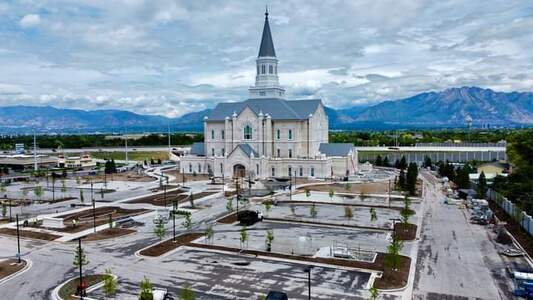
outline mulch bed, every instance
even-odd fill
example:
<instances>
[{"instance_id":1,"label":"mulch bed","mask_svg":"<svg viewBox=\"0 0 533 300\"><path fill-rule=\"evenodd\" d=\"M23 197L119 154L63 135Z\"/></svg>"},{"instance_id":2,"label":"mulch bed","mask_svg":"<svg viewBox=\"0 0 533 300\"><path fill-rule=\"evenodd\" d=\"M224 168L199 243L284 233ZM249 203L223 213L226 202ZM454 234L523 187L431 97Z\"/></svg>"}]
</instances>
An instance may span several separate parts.
<instances>
[{"instance_id":1,"label":"mulch bed","mask_svg":"<svg viewBox=\"0 0 533 300\"><path fill-rule=\"evenodd\" d=\"M349 189L345 188L347 187L346 183L337 183L323 184L311 185L297 188L299 190L305 190L325 192L327 193L331 189L333 189L335 193L352 193L375 194L388 193L388 182L374 182L372 183L351 183ZM393 184L391 184L391 189L393 188Z\"/></svg>"},{"instance_id":2,"label":"mulch bed","mask_svg":"<svg viewBox=\"0 0 533 300\"><path fill-rule=\"evenodd\" d=\"M28 230L19 230L19 233L20 237L27 238L42 240L51 241L61 237L61 236L48 233L30 231ZM0 228L0 234L3 234L11 236L16 236L16 229L10 228Z\"/></svg>"},{"instance_id":3,"label":"mulch bed","mask_svg":"<svg viewBox=\"0 0 533 300\"><path fill-rule=\"evenodd\" d=\"M45 200L43 201L50 204L63 202L65 201L76 200L79 198L71 197L66 197L62 198L57 198L53 200Z\"/></svg>"},{"instance_id":4,"label":"mulch bed","mask_svg":"<svg viewBox=\"0 0 533 300\"><path fill-rule=\"evenodd\" d=\"M69 281L64 285L61 288L58 293L61 298L65 300L77 300L80 298L72 295L76 293L79 282L79 278L76 278ZM87 275L83 277L82 282L86 283L88 287L92 286L104 280L105 275Z\"/></svg>"},{"instance_id":5,"label":"mulch bed","mask_svg":"<svg viewBox=\"0 0 533 300\"><path fill-rule=\"evenodd\" d=\"M185 233L176 237L175 243L172 238L156 244L139 252L141 255L153 257L159 256L172 250L184 245L188 244L194 240L203 236L203 233Z\"/></svg>"},{"instance_id":6,"label":"mulch bed","mask_svg":"<svg viewBox=\"0 0 533 300\"><path fill-rule=\"evenodd\" d=\"M129 203L141 203L150 204L158 206L172 206L173 202L184 203L189 201L189 193L185 194L180 189L175 191L167 192L166 195L166 201L164 194L152 195L137 199L126 202ZM199 193L193 194L194 201L201 199L201 198L215 194L216 192L201 192Z\"/></svg>"},{"instance_id":7,"label":"mulch bed","mask_svg":"<svg viewBox=\"0 0 533 300\"><path fill-rule=\"evenodd\" d=\"M121 228L107 228L96 233L92 233L88 235L83 238L84 241L95 241L118 237L133 233L137 231L133 229Z\"/></svg>"},{"instance_id":8,"label":"mulch bed","mask_svg":"<svg viewBox=\"0 0 533 300\"><path fill-rule=\"evenodd\" d=\"M395 223L394 230L394 235L400 240L416 240L417 225L408 223L409 224L399 223Z\"/></svg>"},{"instance_id":9,"label":"mulch bed","mask_svg":"<svg viewBox=\"0 0 533 300\"><path fill-rule=\"evenodd\" d=\"M355 225L339 224L334 223L316 222L312 221L296 220L289 219L277 218L264 217L264 221L269 221L283 222L298 223L303 224L318 225L333 226L346 228L357 229L368 229L372 230L393 231L389 228L380 227L362 226Z\"/></svg>"},{"instance_id":10,"label":"mulch bed","mask_svg":"<svg viewBox=\"0 0 533 300\"><path fill-rule=\"evenodd\" d=\"M398 207L391 207L384 205L372 205L362 204L356 203L358 204L342 203L337 203L318 201L278 201L279 204L303 204L307 205L311 204L324 205L345 206L363 207L374 208L381 208L395 210L400 211L404 208ZM413 213L414 215L414 210Z\"/></svg>"},{"instance_id":11,"label":"mulch bed","mask_svg":"<svg viewBox=\"0 0 533 300\"><path fill-rule=\"evenodd\" d=\"M533 237L528 234L523 228L504 211L498 206L498 204L492 201L488 201L490 209L492 210L498 219L507 223L505 227L512 235L529 255L529 256L533 257Z\"/></svg>"},{"instance_id":12,"label":"mulch bed","mask_svg":"<svg viewBox=\"0 0 533 300\"><path fill-rule=\"evenodd\" d=\"M386 289L400 288L406 285L408 280L410 265L410 257L401 256L401 264L400 271L393 271L385 267L385 254L380 252L377 253L376 261L372 262L366 262L351 260L331 258L311 257L277 253L254 250L243 250L236 248L223 246L194 243L189 243L188 246L207 249L218 250L236 253L240 253L285 259L308 262L325 264L346 267L375 270L384 272L382 278L376 281L373 285L377 288Z\"/></svg>"},{"instance_id":13,"label":"mulch bed","mask_svg":"<svg viewBox=\"0 0 533 300\"><path fill-rule=\"evenodd\" d=\"M0 280L23 269L26 265L26 261L22 259L20 265L17 260L18 259L6 259L8 260L1 261L0 264Z\"/></svg>"},{"instance_id":14,"label":"mulch bed","mask_svg":"<svg viewBox=\"0 0 533 300\"><path fill-rule=\"evenodd\" d=\"M58 216L58 218L63 218L66 228L53 228L52 230L63 232L70 232L68 233L78 232L93 227L93 211L91 208L78 212ZM108 207L100 207L95 209L96 219L96 226L107 224L109 220L110 213L114 221L121 218L135 216L152 211L147 209L126 209L119 207L110 206ZM77 220L76 228L72 226L72 220Z\"/></svg>"},{"instance_id":15,"label":"mulch bed","mask_svg":"<svg viewBox=\"0 0 533 300\"><path fill-rule=\"evenodd\" d=\"M217 220L217 223L227 224L231 224L235 222L237 222L237 213L235 212L221 218Z\"/></svg>"}]
</instances>

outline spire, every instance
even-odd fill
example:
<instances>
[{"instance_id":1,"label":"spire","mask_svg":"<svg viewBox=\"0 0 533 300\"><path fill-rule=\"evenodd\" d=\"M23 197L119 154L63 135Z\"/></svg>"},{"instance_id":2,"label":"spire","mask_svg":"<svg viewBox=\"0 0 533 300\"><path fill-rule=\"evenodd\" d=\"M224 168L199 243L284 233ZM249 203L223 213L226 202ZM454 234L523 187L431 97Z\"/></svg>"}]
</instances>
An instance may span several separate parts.
<instances>
[{"instance_id":1,"label":"spire","mask_svg":"<svg viewBox=\"0 0 533 300\"><path fill-rule=\"evenodd\" d=\"M265 20L261 43L258 57L276 57L274 46L272 39L269 23L268 16L269 15L268 10L268 6L265 11Z\"/></svg>"}]
</instances>

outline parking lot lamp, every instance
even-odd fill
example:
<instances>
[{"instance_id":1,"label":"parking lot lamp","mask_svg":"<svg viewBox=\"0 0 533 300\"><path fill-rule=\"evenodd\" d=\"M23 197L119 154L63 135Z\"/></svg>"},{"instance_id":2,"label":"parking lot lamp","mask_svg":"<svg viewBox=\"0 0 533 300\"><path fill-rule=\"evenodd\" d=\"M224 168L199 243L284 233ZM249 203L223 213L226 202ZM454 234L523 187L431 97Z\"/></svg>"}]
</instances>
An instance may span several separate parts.
<instances>
[{"instance_id":1,"label":"parking lot lamp","mask_svg":"<svg viewBox=\"0 0 533 300\"><path fill-rule=\"evenodd\" d=\"M176 242L176 235L175 224L175 220L176 210L174 210L172 211L173 225L173 242Z\"/></svg>"},{"instance_id":2,"label":"parking lot lamp","mask_svg":"<svg viewBox=\"0 0 533 300\"><path fill-rule=\"evenodd\" d=\"M7 200L9 201L9 222L12 222L12 199ZM3 197L7 197L6 195Z\"/></svg>"},{"instance_id":3,"label":"parking lot lamp","mask_svg":"<svg viewBox=\"0 0 533 300\"><path fill-rule=\"evenodd\" d=\"M95 204L95 200L93 194L93 184L91 181L91 196L93 212L93 227L95 234L96 232L96 221Z\"/></svg>"},{"instance_id":4,"label":"parking lot lamp","mask_svg":"<svg viewBox=\"0 0 533 300\"><path fill-rule=\"evenodd\" d=\"M19 222L18 213L16 216L16 224L17 242L17 253L18 263L21 263L21 260L20 255L21 257L20 250L20 241L19 226Z\"/></svg>"},{"instance_id":5,"label":"parking lot lamp","mask_svg":"<svg viewBox=\"0 0 533 300\"><path fill-rule=\"evenodd\" d=\"M313 266L309 265L304 270L304 272L308 273L308 299L311 300L311 273Z\"/></svg>"}]
</instances>

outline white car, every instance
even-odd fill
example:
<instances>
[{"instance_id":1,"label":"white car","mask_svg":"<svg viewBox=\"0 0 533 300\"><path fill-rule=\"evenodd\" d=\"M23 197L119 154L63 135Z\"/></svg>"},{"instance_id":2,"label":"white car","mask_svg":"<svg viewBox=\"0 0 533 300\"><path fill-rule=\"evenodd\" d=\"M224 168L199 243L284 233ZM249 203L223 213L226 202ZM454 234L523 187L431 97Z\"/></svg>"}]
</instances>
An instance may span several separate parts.
<instances>
[{"instance_id":1,"label":"white car","mask_svg":"<svg viewBox=\"0 0 533 300\"><path fill-rule=\"evenodd\" d=\"M166 300L175 299L169 296L167 289L159 288L155 288L152 293L153 295L153 300Z\"/></svg>"}]
</instances>

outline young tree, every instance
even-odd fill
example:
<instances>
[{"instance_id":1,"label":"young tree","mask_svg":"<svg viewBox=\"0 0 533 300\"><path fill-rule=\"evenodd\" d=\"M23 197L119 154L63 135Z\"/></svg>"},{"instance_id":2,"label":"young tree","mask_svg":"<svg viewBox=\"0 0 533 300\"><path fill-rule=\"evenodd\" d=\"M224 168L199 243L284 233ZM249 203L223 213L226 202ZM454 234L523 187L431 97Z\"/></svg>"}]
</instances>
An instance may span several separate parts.
<instances>
[{"instance_id":1,"label":"young tree","mask_svg":"<svg viewBox=\"0 0 533 300\"><path fill-rule=\"evenodd\" d=\"M377 298L379 294L378 289L374 287L373 287L369 289L370 293L370 300L377 300Z\"/></svg>"},{"instance_id":2,"label":"young tree","mask_svg":"<svg viewBox=\"0 0 533 300\"><path fill-rule=\"evenodd\" d=\"M312 218L316 218L318 212L314 203L313 203L310 208L310 214Z\"/></svg>"},{"instance_id":3,"label":"young tree","mask_svg":"<svg viewBox=\"0 0 533 300\"><path fill-rule=\"evenodd\" d=\"M407 168L407 162L405 156L402 156L398 166L399 166L399 169L403 170Z\"/></svg>"},{"instance_id":4,"label":"young tree","mask_svg":"<svg viewBox=\"0 0 533 300\"><path fill-rule=\"evenodd\" d=\"M61 179L61 191L63 195L63 198L66 198L66 194L67 190L65 179Z\"/></svg>"},{"instance_id":5,"label":"young tree","mask_svg":"<svg viewBox=\"0 0 533 300\"><path fill-rule=\"evenodd\" d=\"M329 189L328 195L329 195L331 202L334 195L335 195L335 191L333 189Z\"/></svg>"},{"instance_id":6,"label":"young tree","mask_svg":"<svg viewBox=\"0 0 533 300\"><path fill-rule=\"evenodd\" d=\"M385 256L385 265L390 268L396 271L399 269L401 260L400 253L400 252L403 247L403 242L398 239L394 236L391 242L387 248L387 252Z\"/></svg>"},{"instance_id":7,"label":"young tree","mask_svg":"<svg viewBox=\"0 0 533 300\"><path fill-rule=\"evenodd\" d=\"M388 156L385 156L383 160L382 166L386 167L390 167L390 164Z\"/></svg>"},{"instance_id":8,"label":"young tree","mask_svg":"<svg viewBox=\"0 0 533 300\"><path fill-rule=\"evenodd\" d=\"M294 205L290 205L291 214L294 216L295 214L295 206Z\"/></svg>"},{"instance_id":9,"label":"young tree","mask_svg":"<svg viewBox=\"0 0 533 300\"><path fill-rule=\"evenodd\" d=\"M411 200L407 195L405 195L404 202L404 208L400 211L401 220L403 224L407 224L411 215L413 214L413 212L410 208Z\"/></svg>"},{"instance_id":10,"label":"young tree","mask_svg":"<svg viewBox=\"0 0 533 300\"><path fill-rule=\"evenodd\" d=\"M405 190L406 188L406 175L403 169L401 169L398 178L398 188L401 190Z\"/></svg>"},{"instance_id":11,"label":"young tree","mask_svg":"<svg viewBox=\"0 0 533 300\"><path fill-rule=\"evenodd\" d=\"M38 185L34 187L34 193L36 197L40 200L42 200L42 197L44 193L43 188L40 186Z\"/></svg>"},{"instance_id":12,"label":"young tree","mask_svg":"<svg viewBox=\"0 0 533 300\"><path fill-rule=\"evenodd\" d=\"M485 199L488 188L487 187L487 183L485 173L484 174L483 170L479 176L477 187L477 194L478 198Z\"/></svg>"},{"instance_id":13,"label":"young tree","mask_svg":"<svg viewBox=\"0 0 533 300\"><path fill-rule=\"evenodd\" d=\"M423 165L424 168L433 168L433 164L431 158L429 156L425 156L424 162Z\"/></svg>"},{"instance_id":14,"label":"young tree","mask_svg":"<svg viewBox=\"0 0 533 300\"><path fill-rule=\"evenodd\" d=\"M195 300L196 298L194 292L192 291L191 286L190 284L186 283L182 289L180 290L179 299L182 300Z\"/></svg>"},{"instance_id":15,"label":"young tree","mask_svg":"<svg viewBox=\"0 0 533 300\"><path fill-rule=\"evenodd\" d=\"M7 205L4 203L2 203L2 216L5 217L6 217L7 213Z\"/></svg>"},{"instance_id":16,"label":"young tree","mask_svg":"<svg viewBox=\"0 0 533 300\"><path fill-rule=\"evenodd\" d=\"M305 194L306 198L309 198L311 194L311 191L309 189L305 189Z\"/></svg>"},{"instance_id":17,"label":"young tree","mask_svg":"<svg viewBox=\"0 0 533 300\"><path fill-rule=\"evenodd\" d=\"M191 214L189 213L187 214L185 214L185 219L182 224L186 229L190 230L192 227L192 221Z\"/></svg>"},{"instance_id":18,"label":"young tree","mask_svg":"<svg viewBox=\"0 0 533 300\"><path fill-rule=\"evenodd\" d=\"M351 220L353 217L353 212L351 207L347 206L345 206L344 209L344 215L347 219Z\"/></svg>"},{"instance_id":19,"label":"young tree","mask_svg":"<svg viewBox=\"0 0 533 300\"><path fill-rule=\"evenodd\" d=\"M267 234L265 239L266 247L267 251L270 252L271 250L272 243L274 239L274 237L273 230L267 230Z\"/></svg>"},{"instance_id":20,"label":"young tree","mask_svg":"<svg viewBox=\"0 0 533 300\"><path fill-rule=\"evenodd\" d=\"M106 269L105 272L103 290L104 288L104 292L107 297L111 297L115 295L118 288L118 283L117 279L113 276L112 271L111 269Z\"/></svg>"},{"instance_id":21,"label":"young tree","mask_svg":"<svg viewBox=\"0 0 533 300\"><path fill-rule=\"evenodd\" d=\"M350 183L346 183L344 187L346 191L351 191L351 184Z\"/></svg>"},{"instance_id":22,"label":"young tree","mask_svg":"<svg viewBox=\"0 0 533 300\"><path fill-rule=\"evenodd\" d=\"M406 184L406 189L409 193L411 195L415 195L416 193L416 187L418 176L418 167L416 163L412 162L413 163L410 163L407 170L406 181L405 186Z\"/></svg>"},{"instance_id":23,"label":"young tree","mask_svg":"<svg viewBox=\"0 0 533 300\"><path fill-rule=\"evenodd\" d=\"M210 242L212 245L212 241L214 236L214 231L212 225L208 225L204 233L206 240L206 242Z\"/></svg>"},{"instance_id":24,"label":"young tree","mask_svg":"<svg viewBox=\"0 0 533 300\"><path fill-rule=\"evenodd\" d=\"M80 195L79 198L81 203L84 203L84 196L83 191L82 189L78 190L80 191Z\"/></svg>"},{"instance_id":25,"label":"young tree","mask_svg":"<svg viewBox=\"0 0 533 300\"><path fill-rule=\"evenodd\" d=\"M192 192L192 190L189 196L189 200L191 208L192 208L196 207L194 205L194 194Z\"/></svg>"},{"instance_id":26,"label":"young tree","mask_svg":"<svg viewBox=\"0 0 533 300\"><path fill-rule=\"evenodd\" d=\"M156 224L154 228L154 234L162 240L162 239L165 235L166 234L166 230L164 222L161 220L159 220Z\"/></svg>"},{"instance_id":27,"label":"young tree","mask_svg":"<svg viewBox=\"0 0 533 300\"><path fill-rule=\"evenodd\" d=\"M232 212L233 210L233 199L230 197L231 198L227 198L226 209L228 212Z\"/></svg>"},{"instance_id":28,"label":"young tree","mask_svg":"<svg viewBox=\"0 0 533 300\"><path fill-rule=\"evenodd\" d=\"M73 265L78 268L81 266L85 266L85 265L89 264L89 262L86 256L85 252L83 248L79 248L77 247L75 251Z\"/></svg>"},{"instance_id":29,"label":"young tree","mask_svg":"<svg viewBox=\"0 0 533 300\"><path fill-rule=\"evenodd\" d=\"M143 280L141 280L140 285L140 289L139 300L153 300L153 286L149 279L145 276Z\"/></svg>"},{"instance_id":30,"label":"young tree","mask_svg":"<svg viewBox=\"0 0 533 300\"><path fill-rule=\"evenodd\" d=\"M264 203L266 214L266 216L268 216L270 209L271 211L272 206L272 202L269 200L267 201L264 202Z\"/></svg>"},{"instance_id":31,"label":"young tree","mask_svg":"<svg viewBox=\"0 0 533 300\"><path fill-rule=\"evenodd\" d=\"M240 231L240 240L241 248L242 250L247 242L248 238L247 230L246 226L243 226Z\"/></svg>"},{"instance_id":32,"label":"young tree","mask_svg":"<svg viewBox=\"0 0 533 300\"><path fill-rule=\"evenodd\" d=\"M376 210L372 207L371 209L370 207L370 221L373 222L377 221L377 219L378 219Z\"/></svg>"}]
</instances>

